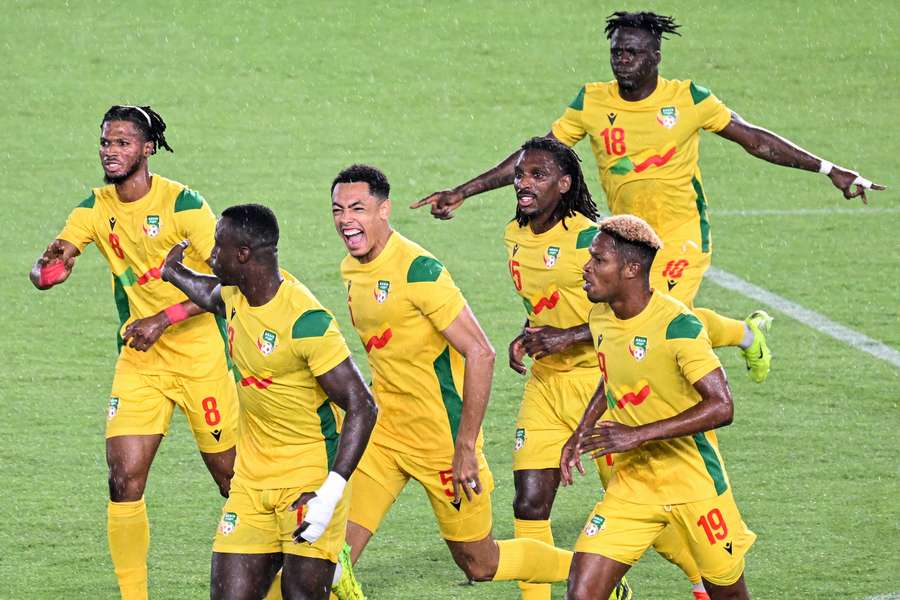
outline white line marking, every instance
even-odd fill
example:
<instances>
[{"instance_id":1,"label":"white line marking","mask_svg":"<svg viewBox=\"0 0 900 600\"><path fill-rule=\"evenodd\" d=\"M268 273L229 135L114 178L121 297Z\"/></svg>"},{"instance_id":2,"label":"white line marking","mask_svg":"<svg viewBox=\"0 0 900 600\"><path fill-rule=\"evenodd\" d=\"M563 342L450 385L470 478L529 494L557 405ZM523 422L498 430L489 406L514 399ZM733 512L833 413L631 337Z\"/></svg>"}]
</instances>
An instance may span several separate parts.
<instances>
[{"instance_id":1,"label":"white line marking","mask_svg":"<svg viewBox=\"0 0 900 600\"><path fill-rule=\"evenodd\" d=\"M817 312L806 308L776 294L748 282L730 273L711 266L704 276L720 286L761 302L816 330L900 368L900 351L836 322Z\"/></svg>"},{"instance_id":2,"label":"white line marking","mask_svg":"<svg viewBox=\"0 0 900 600\"><path fill-rule=\"evenodd\" d=\"M900 592L890 593L881 595L871 596L864 599L865 600L900 600Z\"/></svg>"},{"instance_id":3,"label":"white line marking","mask_svg":"<svg viewBox=\"0 0 900 600\"><path fill-rule=\"evenodd\" d=\"M709 211L713 217L718 216L806 216L819 215L823 216L834 215L850 215L863 216L900 213L900 207L872 207L861 206L854 208L845 207L823 208L772 209L749 209L745 210L731 209L716 210L713 206Z\"/></svg>"}]
</instances>

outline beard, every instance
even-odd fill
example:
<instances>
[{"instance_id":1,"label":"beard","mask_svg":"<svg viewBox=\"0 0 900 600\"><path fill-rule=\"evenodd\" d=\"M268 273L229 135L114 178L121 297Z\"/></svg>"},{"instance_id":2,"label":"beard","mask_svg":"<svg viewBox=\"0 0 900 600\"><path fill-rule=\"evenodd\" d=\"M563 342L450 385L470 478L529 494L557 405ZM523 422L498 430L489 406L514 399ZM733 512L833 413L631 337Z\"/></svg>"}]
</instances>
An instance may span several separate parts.
<instances>
[{"instance_id":1,"label":"beard","mask_svg":"<svg viewBox=\"0 0 900 600\"><path fill-rule=\"evenodd\" d=\"M137 159L126 172L120 175L113 175L115 176L108 175L104 170L104 182L108 184L118 184L124 182L136 173L140 169L141 161Z\"/></svg>"}]
</instances>

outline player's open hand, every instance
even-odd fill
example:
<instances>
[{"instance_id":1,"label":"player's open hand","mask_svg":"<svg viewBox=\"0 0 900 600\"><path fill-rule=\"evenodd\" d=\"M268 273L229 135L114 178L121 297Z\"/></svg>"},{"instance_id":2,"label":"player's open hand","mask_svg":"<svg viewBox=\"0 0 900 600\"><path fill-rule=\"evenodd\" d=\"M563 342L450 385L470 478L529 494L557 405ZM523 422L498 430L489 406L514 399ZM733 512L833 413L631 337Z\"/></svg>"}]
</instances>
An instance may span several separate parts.
<instances>
[{"instance_id":1,"label":"player's open hand","mask_svg":"<svg viewBox=\"0 0 900 600\"><path fill-rule=\"evenodd\" d=\"M411 204L409 208L416 209L426 205L431 205L431 213L433 217L443 220L448 220L453 218L452 212L464 202L465 198L463 194L455 190L443 190L434 193Z\"/></svg>"},{"instance_id":2,"label":"player's open hand","mask_svg":"<svg viewBox=\"0 0 900 600\"><path fill-rule=\"evenodd\" d=\"M571 344L571 337L568 330L549 326L543 326L541 327L525 327L524 332L523 346L527 354L536 360L552 354L558 353L568 348Z\"/></svg>"},{"instance_id":3,"label":"player's open hand","mask_svg":"<svg viewBox=\"0 0 900 600\"><path fill-rule=\"evenodd\" d=\"M474 449L470 449L457 446L454 455L452 463L452 484L454 492L454 498L453 503L458 504L461 500L463 494L465 494L467 500L471 501L474 496L482 492L482 487L480 481L478 463Z\"/></svg>"},{"instance_id":4,"label":"player's open hand","mask_svg":"<svg viewBox=\"0 0 900 600\"><path fill-rule=\"evenodd\" d=\"M183 240L171 248L164 261L163 267L161 271L161 279L168 282L170 279L169 275L174 265L183 263L184 253L190 244L190 240Z\"/></svg>"},{"instance_id":5,"label":"player's open hand","mask_svg":"<svg viewBox=\"0 0 900 600\"><path fill-rule=\"evenodd\" d=\"M835 187L841 190L845 198L849 200L855 197L861 197L864 204L868 204L868 200L866 196L865 190L868 189L879 191L885 190L886 186L878 184L864 178L854 171L844 169L834 165L828 175Z\"/></svg>"},{"instance_id":6,"label":"player's open hand","mask_svg":"<svg viewBox=\"0 0 900 600\"><path fill-rule=\"evenodd\" d=\"M590 430L586 431L581 442L581 449L585 452L592 452L592 458L598 458L605 455L623 452L636 448L644 442L640 428L634 427L611 421L602 421Z\"/></svg>"},{"instance_id":7,"label":"player's open hand","mask_svg":"<svg viewBox=\"0 0 900 600\"><path fill-rule=\"evenodd\" d=\"M58 239L52 242L34 264L29 275L31 281L39 290L44 290L64 282L70 275L74 266L75 258L78 253L74 245Z\"/></svg>"},{"instance_id":8,"label":"player's open hand","mask_svg":"<svg viewBox=\"0 0 900 600\"><path fill-rule=\"evenodd\" d=\"M313 539L308 538L313 532L308 532L310 524L306 519L309 510L308 503L316 497L315 492L303 492L291 505L289 510L294 511L300 511L300 515L298 519L300 523L296 530L292 533L292 538L295 543L308 542L312 543L317 540L321 533Z\"/></svg>"},{"instance_id":9,"label":"player's open hand","mask_svg":"<svg viewBox=\"0 0 900 600\"><path fill-rule=\"evenodd\" d=\"M521 334L513 339L509 346L508 354L509 356L509 367L513 370L522 375L527 374L527 369L523 361L526 352L524 346L524 334Z\"/></svg>"},{"instance_id":10,"label":"player's open hand","mask_svg":"<svg viewBox=\"0 0 900 600\"><path fill-rule=\"evenodd\" d=\"M582 428L578 427L562 448L560 460L560 469L561 481L564 486L571 485L575 482L572 475L572 468L575 467L582 476L585 475L585 470L581 461L581 455L583 452L581 448Z\"/></svg>"},{"instance_id":11,"label":"player's open hand","mask_svg":"<svg viewBox=\"0 0 900 600\"><path fill-rule=\"evenodd\" d=\"M134 321L127 326L122 334L123 343L139 351L144 352L148 350L159 338L170 324L169 318L163 311L153 316Z\"/></svg>"}]
</instances>

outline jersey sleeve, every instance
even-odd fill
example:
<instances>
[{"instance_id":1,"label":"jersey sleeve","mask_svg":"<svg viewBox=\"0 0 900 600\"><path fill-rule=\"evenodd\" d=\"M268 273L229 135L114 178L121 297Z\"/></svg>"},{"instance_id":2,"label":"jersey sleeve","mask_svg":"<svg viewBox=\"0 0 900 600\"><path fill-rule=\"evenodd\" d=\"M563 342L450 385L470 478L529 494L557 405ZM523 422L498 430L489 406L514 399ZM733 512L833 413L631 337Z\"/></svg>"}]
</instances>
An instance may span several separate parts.
<instances>
[{"instance_id":1,"label":"jersey sleeve","mask_svg":"<svg viewBox=\"0 0 900 600\"><path fill-rule=\"evenodd\" d=\"M720 131L726 127L731 121L731 110L708 89L693 82L690 83L690 92L696 109L699 126L707 131L716 132Z\"/></svg>"},{"instance_id":2,"label":"jersey sleeve","mask_svg":"<svg viewBox=\"0 0 900 600\"><path fill-rule=\"evenodd\" d=\"M214 242L216 218L208 204L200 194L188 188L184 188L175 201L175 218L179 233L184 239L188 239L191 244L188 251L193 254L193 258L201 262L205 262L210 258Z\"/></svg>"},{"instance_id":3,"label":"jersey sleeve","mask_svg":"<svg viewBox=\"0 0 900 600\"><path fill-rule=\"evenodd\" d=\"M411 264L408 270L407 279L411 301L432 323L438 331L443 331L451 324L466 306L466 301L461 292L455 284L449 273L437 259L427 256L418 256Z\"/></svg>"},{"instance_id":4,"label":"jersey sleeve","mask_svg":"<svg viewBox=\"0 0 900 600\"><path fill-rule=\"evenodd\" d=\"M324 309L310 309L301 314L293 324L291 334L291 344L294 355L306 362L313 375L317 377L328 372L350 356L350 351L332 315Z\"/></svg>"},{"instance_id":5,"label":"jersey sleeve","mask_svg":"<svg viewBox=\"0 0 900 600\"><path fill-rule=\"evenodd\" d=\"M95 241L95 234L92 222L93 209L95 201L95 197L93 193L90 197L81 202L70 214L62 230L56 237L72 244L77 248L79 252L83 252L84 248L90 243Z\"/></svg>"},{"instance_id":6,"label":"jersey sleeve","mask_svg":"<svg viewBox=\"0 0 900 600\"><path fill-rule=\"evenodd\" d=\"M695 315L688 313L682 313L672 320L667 327L666 340L674 354L678 366L683 375L692 385L714 370L722 366L718 357L713 351L709 337L703 325Z\"/></svg>"},{"instance_id":7,"label":"jersey sleeve","mask_svg":"<svg viewBox=\"0 0 900 600\"><path fill-rule=\"evenodd\" d=\"M570 147L575 145L579 141L584 138L587 132L584 127L582 118L584 105L585 87L582 87L575 98L566 108L562 116L553 123L551 130L554 136L563 143Z\"/></svg>"}]
</instances>

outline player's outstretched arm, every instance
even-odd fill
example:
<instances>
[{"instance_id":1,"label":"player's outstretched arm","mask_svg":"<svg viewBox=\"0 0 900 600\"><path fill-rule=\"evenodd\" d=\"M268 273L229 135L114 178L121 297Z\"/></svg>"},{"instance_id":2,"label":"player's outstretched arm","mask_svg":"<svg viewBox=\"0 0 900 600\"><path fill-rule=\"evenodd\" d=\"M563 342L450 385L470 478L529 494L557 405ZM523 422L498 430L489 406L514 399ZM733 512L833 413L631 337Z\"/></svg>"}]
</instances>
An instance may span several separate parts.
<instances>
[{"instance_id":1,"label":"player's outstretched arm","mask_svg":"<svg viewBox=\"0 0 900 600\"><path fill-rule=\"evenodd\" d=\"M220 315L225 317L225 306L221 296L220 282L215 276L198 273L187 267L183 263L184 251L190 244L188 240L184 240L171 249L165 260L161 275L163 280L171 283L187 295L189 300L205 311Z\"/></svg>"},{"instance_id":2,"label":"player's outstretched arm","mask_svg":"<svg viewBox=\"0 0 900 600\"><path fill-rule=\"evenodd\" d=\"M479 474L479 467L475 451L475 446L489 400L495 357L495 351L470 308L467 304L450 325L442 333L450 345L465 358L462 411L456 437L452 471L454 494L454 501L460 501L462 491L470 501L473 493L480 494L482 490Z\"/></svg>"},{"instance_id":3,"label":"player's outstretched arm","mask_svg":"<svg viewBox=\"0 0 900 600\"><path fill-rule=\"evenodd\" d=\"M66 281L74 267L75 259L80 253L74 245L67 241L59 239L55 239L35 262L29 274L30 280L37 289L44 290Z\"/></svg>"},{"instance_id":4,"label":"player's outstretched arm","mask_svg":"<svg viewBox=\"0 0 900 600\"><path fill-rule=\"evenodd\" d=\"M525 327L524 332L524 348L527 354L536 360L552 354L561 352L579 343L591 343L591 335L589 325L585 323L572 327L563 329L550 326L534 327Z\"/></svg>"},{"instance_id":5,"label":"player's outstretched arm","mask_svg":"<svg viewBox=\"0 0 900 600\"><path fill-rule=\"evenodd\" d=\"M573 484L572 470L573 466L584 476L585 471L580 458L583 453L588 451L584 446L589 433L594 429L595 425L607 408L606 391L605 381L602 376L598 373L599 382L576 429L564 445L561 454L560 461L561 481L564 486Z\"/></svg>"},{"instance_id":6,"label":"player's outstretched arm","mask_svg":"<svg viewBox=\"0 0 900 600\"><path fill-rule=\"evenodd\" d=\"M418 208L430 204L432 216L442 220L447 220L453 218L453 212L469 197L512 184L514 177L514 166L519 154L518 149L497 165L487 171L454 188L435 192L411 204L410 208ZM555 138L552 132L548 132L545 137Z\"/></svg>"},{"instance_id":7,"label":"player's outstretched arm","mask_svg":"<svg viewBox=\"0 0 900 600\"><path fill-rule=\"evenodd\" d=\"M770 131L747 122L736 113L732 112L731 122L717 134L739 144L750 154L774 164L826 174L832 182L834 186L841 190L846 200L859 196L867 205L866 189L885 190L885 186L873 182L860 176L857 172L842 168L812 154L788 140Z\"/></svg>"}]
</instances>

